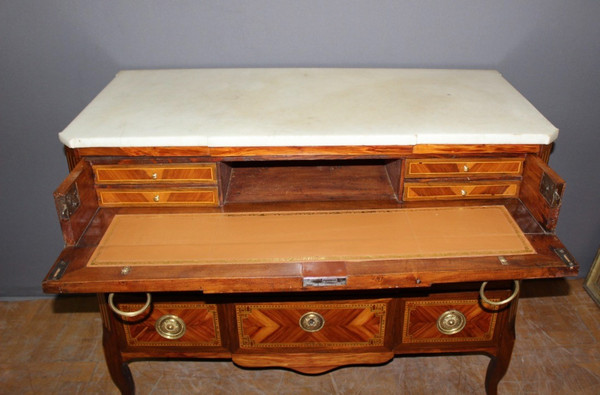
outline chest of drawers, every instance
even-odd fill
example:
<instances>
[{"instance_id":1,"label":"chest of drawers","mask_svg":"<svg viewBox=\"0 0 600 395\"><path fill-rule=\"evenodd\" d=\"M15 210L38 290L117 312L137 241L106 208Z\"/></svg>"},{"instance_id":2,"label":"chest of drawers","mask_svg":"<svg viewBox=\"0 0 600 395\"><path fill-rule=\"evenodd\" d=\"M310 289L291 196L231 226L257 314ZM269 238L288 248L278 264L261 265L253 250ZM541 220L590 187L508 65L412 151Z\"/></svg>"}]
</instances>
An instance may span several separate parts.
<instances>
[{"instance_id":1,"label":"chest of drawers","mask_svg":"<svg viewBox=\"0 0 600 395\"><path fill-rule=\"evenodd\" d=\"M111 376L122 393L134 393L134 382L126 364L144 358L223 358L245 367L284 367L308 374L321 373L344 365L384 363L396 355L438 353L485 353L491 357L484 388L493 394L507 369L515 338L514 329L520 279L576 275L578 266L554 233L565 183L546 163L556 130L495 72L422 70L291 70L168 70L121 73L61 135L72 171L54 194L66 246L42 284L46 293L97 293L104 324L104 351ZM469 109L479 96L489 99L489 90L497 94L499 101ZM121 108L120 119L104 118L112 105Z\"/></svg>"}]
</instances>

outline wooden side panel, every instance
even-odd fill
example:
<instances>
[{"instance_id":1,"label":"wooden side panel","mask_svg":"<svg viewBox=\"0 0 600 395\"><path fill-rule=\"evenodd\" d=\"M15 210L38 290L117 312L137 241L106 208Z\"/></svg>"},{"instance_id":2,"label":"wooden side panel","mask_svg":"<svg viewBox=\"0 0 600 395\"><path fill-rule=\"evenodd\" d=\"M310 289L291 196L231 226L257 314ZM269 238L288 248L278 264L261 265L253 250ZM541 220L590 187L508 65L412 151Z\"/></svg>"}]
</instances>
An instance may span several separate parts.
<instances>
[{"instance_id":1,"label":"wooden side panel","mask_svg":"<svg viewBox=\"0 0 600 395\"><path fill-rule=\"evenodd\" d=\"M403 160L396 160L387 164L386 167L387 173L394 191L398 199L400 199L401 191L403 180Z\"/></svg>"},{"instance_id":2,"label":"wooden side panel","mask_svg":"<svg viewBox=\"0 0 600 395\"><path fill-rule=\"evenodd\" d=\"M544 163L548 164L550 155L552 151L554 144L555 143L551 143L551 144L541 146L540 149L539 156L544 162Z\"/></svg>"},{"instance_id":3,"label":"wooden side panel","mask_svg":"<svg viewBox=\"0 0 600 395\"><path fill-rule=\"evenodd\" d=\"M556 227L565 186L565 181L539 157L534 155L528 155L525 161L522 185L520 190L519 197L527 207L539 223L548 231L553 231ZM555 196L554 203L548 200L548 196ZM554 190L547 190L545 198L541 191L549 188ZM543 180L547 188L542 185Z\"/></svg>"},{"instance_id":4,"label":"wooden side panel","mask_svg":"<svg viewBox=\"0 0 600 395\"><path fill-rule=\"evenodd\" d=\"M81 158L78 151L75 149L70 148L65 146L64 149L65 156L67 160L68 168L69 172L73 170Z\"/></svg>"},{"instance_id":5,"label":"wooden side panel","mask_svg":"<svg viewBox=\"0 0 600 395\"><path fill-rule=\"evenodd\" d=\"M231 178L232 168L228 163L222 162L218 162L217 167L218 165L218 175L219 197L219 201L222 206L227 198Z\"/></svg>"},{"instance_id":6,"label":"wooden side panel","mask_svg":"<svg viewBox=\"0 0 600 395\"><path fill-rule=\"evenodd\" d=\"M90 164L86 160L81 160L61 184L54 192L54 199L64 239L67 246L75 245L84 232L97 210L98 206L94 185L93 176Z\"/></svg>"}]
</instances>

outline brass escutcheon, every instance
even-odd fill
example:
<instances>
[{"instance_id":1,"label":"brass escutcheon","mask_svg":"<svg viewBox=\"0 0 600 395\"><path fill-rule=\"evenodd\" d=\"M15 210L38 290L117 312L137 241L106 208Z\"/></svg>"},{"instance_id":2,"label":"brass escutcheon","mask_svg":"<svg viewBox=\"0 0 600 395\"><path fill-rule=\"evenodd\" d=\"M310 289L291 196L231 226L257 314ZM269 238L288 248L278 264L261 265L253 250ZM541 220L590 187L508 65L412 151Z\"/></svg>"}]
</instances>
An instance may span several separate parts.
<instances>
[{"instance_id":1,"label":"brass escutcheon","mask_svg":"<svg viewBox=\"0 0 600 395\"><path fill-rule=\"evenodd\" d=\"M318 313L314 312L310 312L303 314L299 321L299 325L304 331L311 332L316 332L323 328L325 323L325 319Z\"/></svg>"},{"instance_id":2,"label":"brass escutcheon","mask_svg":"<svg viewBox=\"0 0 600 395\"><path fill-rule=\"evenodd\" d=\"M181 338L185 334L186 330L185 322L182 319L175 315L164 315L158 319L155 324L155 328L159 335L167 339L173 340Z\"/></svg>"},{"instance_id":3,"label":"brass escutcheon","mask_svg":"<svg viewBox=\"0 0 600 395\"><path fill-rule=\"evenodd\" d=\"M437 328L442 334L451 335L458 333L465 327L466 323L466 317L460 311L454 310L450 310L441 314L437 321Z\"/></svg>"}]
</instances>

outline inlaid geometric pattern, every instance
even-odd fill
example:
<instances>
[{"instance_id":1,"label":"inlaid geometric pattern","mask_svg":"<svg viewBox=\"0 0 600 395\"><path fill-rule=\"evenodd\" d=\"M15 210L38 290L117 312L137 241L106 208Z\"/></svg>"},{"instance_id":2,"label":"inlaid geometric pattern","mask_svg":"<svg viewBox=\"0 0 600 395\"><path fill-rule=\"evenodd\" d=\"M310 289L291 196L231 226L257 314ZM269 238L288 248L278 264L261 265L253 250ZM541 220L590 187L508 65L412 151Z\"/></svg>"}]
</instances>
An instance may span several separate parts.
<instances>
[{"instance_id":1,"label":"inlaid geometric pattern","mask_svg":"<svg viewBox=\"0 0 600 395\"><path fill-rule=\"evenodd\" d=\"M101 206L110 207L135 206L150 206L154 207L167 206L214 206L218 204L218 192L217 187L203 187L205 188L173 189L158 189L152 188L124 189L118 188L110 189L98 188L97 192Z\"/></svg>"},{"instance_id":2,"label":"inlaid geometric pattern","mask_svg":"<svg viewBox=\"0 0 600 395\"><path fill-rule=\"evenodd\" d=\"M166 182L187 182L191 183L198 182L216 182L216 164L166 164L158 165L97 165L93 166L96 182L105 184L114 183L146 183L153 182L157 183Z\"/></svg>"},{"instance_id":3,"label":"inlaid geometric pattern","mask_svg":"<svg viewBox=\"0 0 600 395\"><path fill-rule=\"evenodd\" d=\"M516 182L494 182L478 184L474 183L450 184L435 183L429 184L415 184L405 183L404 200L410 200L441 199L464 199L475 198L479 199L484 198L507 197L512 197L517 196L519 184Z\"/></svg>"},{"instance_id":4,"label":"inlaid geometric pattern","mask_svg":"<svg viewBox=\"0 0 600 395\"><path fill-rule=\"evenodd\" d=\"M406 301L405 310L402 343L415 343L481 341L487 341L492 340L497 317L497 313L482 309L478 300L428 300ZM437 325L438 318L444 313L451 310L457 310L466 317L466 325L460 332L450 335L444 334L439 331Z\"/></svg>"},{"instance_id":5,"label":"inlaid geometric pattern","mask_svg":"<svg viewBox=\"0 0 600 395\"><path fill-rule=\"evenodd\" d=\"M142 321L138 318L123 318L123 324L128 346L178 346L182 347L193 346L221 346L221 339L216 304L188 303L152 303L150 316L143 316ZM165 315L175 315L184 321L186 330L182 338L170 340L163 337L156 331L155 324L158 319ZM141 308L142 304L119 304L118 307L123 311L135 311Z\"/></svg>"},{"instance_id":6,"label":"inlaid geometric pattern","mask_svg":"<svg viewBox=\"0 0 600 395\"><path fill-rule=\"evenodd\" d=\"M508 175L517 176L522 173L522 169L523 159L486 160L476 159L453 160L443 159L409 159L406 166L407 172L406 177L449 177L460 176L465 177L477 175Z\"/></svg>"},{"instance_id":7,"label":"inlaid geometric pattern","mask_svg":"<svg viewBox=\"0 0 600 395\"><path fill-rule=\"evenodd\" d=\"M351 347L382 346L384 342L387 302L376 303L348 303L338 304L316 303L297 303L236 305L238 335L241 348L298 347L302 348L325 347ZM315 312L321 315L325 322L323 328L315 332L308 332L301 328L299 321L306 312Z\"/></svg>"}]
</instances>

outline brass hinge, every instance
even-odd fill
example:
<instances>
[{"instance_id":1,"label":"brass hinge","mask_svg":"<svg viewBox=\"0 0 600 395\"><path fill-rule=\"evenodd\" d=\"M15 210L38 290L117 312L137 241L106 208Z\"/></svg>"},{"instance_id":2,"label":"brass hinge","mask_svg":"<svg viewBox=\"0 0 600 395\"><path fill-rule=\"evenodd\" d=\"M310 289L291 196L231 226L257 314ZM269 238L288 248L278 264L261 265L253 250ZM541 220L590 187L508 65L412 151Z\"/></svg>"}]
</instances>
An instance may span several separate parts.
<instances>
[{"instance_id":1,"label":"brass hinge","mask_svg":"<svg viewBox=\"0 0 600 395\"><path fill-rule=\"evenodd\" d=\"M49 279L54 281L58 280L62 277L68 266L69 262L63 261L65 260L60 260L57 264L55 269Z\"/></svg>"},{"instance_id":2,"label":"brass hinge","mask_svg":"<svg viewBox=\"0 0 600 395\"><path fill-rule=\"evenodd\" d=\"M577 265L573 257L566 249L562 248L558 248L552 247L553 252L558 256L565 265L571 269L575 267Z\"/></svg>"},{"instance_id":3,"label":"brass hinge","mask_svg":"<svg viewBox=\"0 0 600 395\"><path fill-rule=\"evenodd\" d=\"M561 191L559 188L559 184L555 183L552 179L547 173L543 173L540 183L540 187L539 189L541 194L551 208L557 207L560 203L561 199Z\"/></svg>"},{"instance_id":4,"label":"brass hinge","mask_svg":"<svg viewBox=\"0 0 600 395\"><path fill-rule=\"evenodd\" d=\"M65 195L57 197L57 204L59 215L61 220L69 220L70 218L80 206L80 199L77 187L77 184L74 183Z\"/></svg>"}]
</instances>

